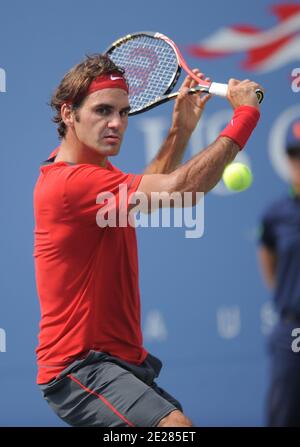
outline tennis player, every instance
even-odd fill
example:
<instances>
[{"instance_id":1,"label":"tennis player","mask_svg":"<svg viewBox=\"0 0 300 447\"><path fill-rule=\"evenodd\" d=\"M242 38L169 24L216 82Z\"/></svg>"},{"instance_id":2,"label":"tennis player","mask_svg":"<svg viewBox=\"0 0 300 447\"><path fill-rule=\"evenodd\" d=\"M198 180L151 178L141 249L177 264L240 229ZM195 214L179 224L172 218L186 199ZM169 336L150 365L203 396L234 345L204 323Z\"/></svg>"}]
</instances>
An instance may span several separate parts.
<instances>
[{"instance_id":1,"label":"tennis player","mask_svg":"<svg viewBox=\"0 0 300 447\"><path fill-rule=\"evenodd\" d=\"M180 165L188 141L199 120L209 95L188 95L187 90L196 83L188 76L175 103L171 127L164 143L155 158L142 174L124 173L111 164L110 158L118 154L127 127L129 110L128 87L123 72L107 56L95 55L87 58L67 73L53 95L51 104L55 111L54 121L57 125L61 144L42 165L34 191L35 229L35 244L34 251L37 288L41 309L39 341L37 349L38 372L37 381L45 398L59 417L71 426L123 427L128 426L191 427L193 422L184 414L180 402L155 383L163 363L143 347L141 327L137 245L135 230L131 225L99 228L95 217L103 205L97 198L101 192L115 197L117 203L121 201L119 185L125 186L129 195L124 209L130 210L129 200L137 190L150 198L152 192L208 192L219 180L225 167L245 145L259 118L259 106L255 92L260 86L254 82L233 80L229 82L228 99L234 110L233 119L214 142L185 164Z\"/></svg>"}]
</instances>

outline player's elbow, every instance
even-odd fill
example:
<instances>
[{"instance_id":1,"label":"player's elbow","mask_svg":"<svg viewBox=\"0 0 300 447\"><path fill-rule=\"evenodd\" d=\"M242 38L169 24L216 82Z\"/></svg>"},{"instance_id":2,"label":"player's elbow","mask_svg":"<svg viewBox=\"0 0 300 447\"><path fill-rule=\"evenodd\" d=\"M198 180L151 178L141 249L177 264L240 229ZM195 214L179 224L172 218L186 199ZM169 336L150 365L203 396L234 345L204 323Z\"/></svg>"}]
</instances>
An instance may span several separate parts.
<instances>
[{"instance_id":1,"label":"player's elbow","mask_svg":"<svg viewBox=\"0 0 300 447\"><path fill-rule=\"evenodd\" d=\"M182 199L182 207L189 207L197 205L203 197L204 193L196 190L194 186L190 184L187 174L179 171L176 171L169 175L172 176L172 180L169 185L169 195L180 195Z\"/></svg>"},{"instance_id":2,"label":"player's elbow","mask_svg":"<svg viewBox=\"0 0 300 447\"><path fill-rule=\"evenodd\" d=\"M169 174L163 174L144 175L142 179L135 197L138 201L141 212L146 213L150 213L159 208L171 208L190 207L198 204L204 194L189 189L187 186L187 181L182 174L179 174L175 171Z\"/></svg>"}]
</instances>

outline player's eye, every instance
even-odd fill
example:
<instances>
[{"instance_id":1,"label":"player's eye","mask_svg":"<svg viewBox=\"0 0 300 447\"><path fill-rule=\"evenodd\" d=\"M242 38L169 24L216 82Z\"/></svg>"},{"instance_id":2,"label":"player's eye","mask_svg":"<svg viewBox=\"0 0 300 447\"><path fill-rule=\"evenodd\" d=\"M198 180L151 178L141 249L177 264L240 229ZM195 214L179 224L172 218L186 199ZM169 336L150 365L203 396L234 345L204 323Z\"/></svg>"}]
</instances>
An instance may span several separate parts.
<instances>
[{"instance_id":1,"label":"player's eye","mask_svg":"<svg viewBox=\"0 0 300 447\"><path fill-rule=\"evenodd\" d=\"M120 116L123 117L124 117L128 116L129 112L129 109L125 109L126 110L123 110L120 112Z\"/></svg>"},{"instance_id":2,"label":"player's eye","mask_svg":"<svg viewBox=\"0 0 300 447\"><path fill-rule=\"evenodd\" d=\"M101 106L102 107L98 107L96 110L97 113L103 116L107 116L111 113L111 109L110 108Z\"/></svg>"}]
</instances>

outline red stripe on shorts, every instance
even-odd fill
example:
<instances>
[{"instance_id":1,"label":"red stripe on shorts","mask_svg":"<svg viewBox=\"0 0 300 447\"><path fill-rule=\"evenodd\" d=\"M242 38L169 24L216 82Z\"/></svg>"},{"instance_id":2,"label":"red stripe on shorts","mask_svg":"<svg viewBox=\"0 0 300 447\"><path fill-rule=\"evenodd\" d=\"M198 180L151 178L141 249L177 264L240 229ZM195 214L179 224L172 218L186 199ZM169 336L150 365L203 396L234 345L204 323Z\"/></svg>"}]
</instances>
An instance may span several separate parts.
<instances>
[{"instance_id":1,"label":"red stripe on shorts","mask_svg":"<svg viewBox=\"0 0 300 447\"><path fill-rule=\"evenodd\" d=\"M116 409L107 399L96 392L91 390L83 385L82 383L73 376L71 375L66 376L68 377L75 382L82 388L87 392L94 395L98 398L106 405L121 419L127 424L132 427L135 427L135 425L131 422Z\"/></svg>"}]
</instances>

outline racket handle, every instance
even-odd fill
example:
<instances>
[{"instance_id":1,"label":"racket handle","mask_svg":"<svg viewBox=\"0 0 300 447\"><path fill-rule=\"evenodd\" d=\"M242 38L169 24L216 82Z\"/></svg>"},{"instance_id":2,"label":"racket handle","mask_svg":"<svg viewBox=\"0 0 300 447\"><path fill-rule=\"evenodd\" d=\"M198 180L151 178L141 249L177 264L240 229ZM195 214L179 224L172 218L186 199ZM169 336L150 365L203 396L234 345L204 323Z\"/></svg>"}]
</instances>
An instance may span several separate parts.
<instances>
[{"instance_id":1,"label":"racket handle","mask_svg":"<svg viewBox=\"0 0 300 447\"><path fill-rule=\"evenodd\" d=\"M209 88L209 93L220 96L225 97L226 97L228 89L228 84L224 84L215 82L212 82Z\"/></svg>"},{"instance_id":2,"label":"racket handle","mask_svg":"<svg viewBox=\"0 0 300 447\"><path fill-rule=\"evenodd\" d=\"M212 82L209 88L209 93L220 96L225 97L226 97L228 88L228 86L229 85L220 83ZM259 89L256 89L256 93L259 104L260 103L263 101L264 95L263 91Z\"/></svg>"}]
</instances>

